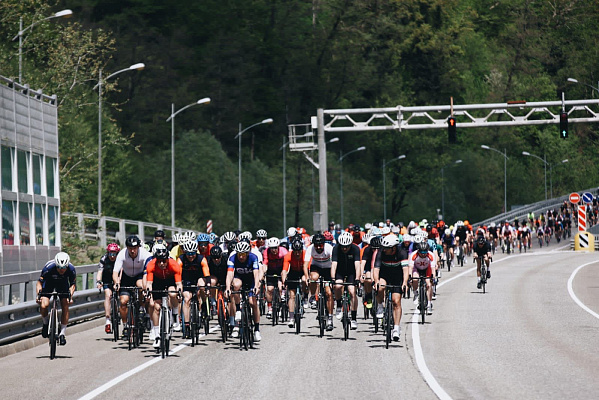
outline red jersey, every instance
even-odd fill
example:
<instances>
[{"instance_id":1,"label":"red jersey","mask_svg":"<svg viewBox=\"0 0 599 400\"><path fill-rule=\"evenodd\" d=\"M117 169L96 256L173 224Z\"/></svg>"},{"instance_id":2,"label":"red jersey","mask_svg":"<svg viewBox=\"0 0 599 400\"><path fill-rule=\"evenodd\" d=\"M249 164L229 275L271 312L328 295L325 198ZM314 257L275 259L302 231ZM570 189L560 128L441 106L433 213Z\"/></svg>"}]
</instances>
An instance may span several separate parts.
<instances>
[{"instance_id":1,"label":"red jersey","mask_svg":"<svg viewBox=\"0 0 599 400\"><path fill-rule=\"evenodd\" d=\"M156 259L152 259L147 265L147 281L152 283L155 279L158 280L167 280L174 277L175 283L180 283L182 280L182 269L180 265L173 259L169 257L167 267L163 269L156 266Z\"/></svg>"},{"instance_id":2,"label":"red jersey","mask_svg":"<svg viewBox=\"0 0 599 400\"><path fill-rule=\"evenodd\" d=\"M295 251L291 251L287 253L284 257L283 270L287 271L291 270L297 272L303 272L303 264L305 253L303 249L300 256L294 255Z\"/></svg>"}]
</instances>

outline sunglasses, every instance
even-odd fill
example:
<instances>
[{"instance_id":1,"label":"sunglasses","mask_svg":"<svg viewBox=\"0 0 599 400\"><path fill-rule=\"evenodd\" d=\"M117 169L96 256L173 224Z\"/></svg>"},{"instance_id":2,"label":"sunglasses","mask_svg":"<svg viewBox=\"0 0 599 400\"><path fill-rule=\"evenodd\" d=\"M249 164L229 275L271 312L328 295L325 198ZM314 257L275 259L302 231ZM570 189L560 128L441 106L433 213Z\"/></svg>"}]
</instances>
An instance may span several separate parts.
<instances>
[{"instance_id":1,"label":"sunglasses","mask_svg":"<svg viewBox=\"0 0 599 400\"><path fill-rule=\"evenodd\" d=\"M67 266L57 266L57 269L62 270L68 269L67 268Z\"/></svg>"},{"instance_id":2,"label":"sunglasses","mask_svg":"<svg viewBox=\"0 0 599 400\"><path fill-rule=\"evenodd\" d=\"M110 257L116 257L118 254L119 253L113 252L109 252L108 255Z\"/></svg>"},{"instance_id":3,"label":"sunglasses","mask_svg":"<svg viewBox=\"0 0 599 400\"><path fill-rule=\"evenodd\" d=\"M186 252L187 257L188 256L192 256L198 254L195 252Z\"/></svg>"}]
</instances>

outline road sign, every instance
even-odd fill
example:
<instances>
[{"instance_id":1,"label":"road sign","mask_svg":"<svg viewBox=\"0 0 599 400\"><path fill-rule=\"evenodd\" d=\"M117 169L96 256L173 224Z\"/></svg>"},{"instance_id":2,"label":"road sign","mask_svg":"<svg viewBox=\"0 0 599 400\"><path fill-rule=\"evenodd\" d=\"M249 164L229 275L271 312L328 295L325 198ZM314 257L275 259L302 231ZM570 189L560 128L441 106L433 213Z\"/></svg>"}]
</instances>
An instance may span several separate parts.
<instances>
[{"instance_id":1,"label":"road sign","mask_svg":"<svg viewBox=\"0 0 599 400\"><path fill-rule=\"evenodd\" d=\"M206 232L208 233L212 233L213 225L213 224L212 220L208 220L207 223L207 227Z\"/></svg>"},{"instance_id":2,"label":"road sign","mask_svg":"<svg viewBox=\"0 0 599 400\"><path fill-rule=\"evenodd\" d=\"M579 205L578 208L578 231L581 232L586 231L586 209L587 205Z\"/></svg>"},{"instance_id":3,"label":"road sign","mask_svg":"<svg viewBox=\"0 0 599 400\"><path fill-rule=\"evenodd\" d=\"M577 204L580 200L580 195L578 193L574 192L575 193L571 193L569 197L569 201L574 204Z\"/></svg>"},{"instance_id":4,"label":"road sign","mask_svg":"<svg viewBox=\"0 0 599 400\"><path fill-rule=\"evenodd\" d=\"M593 201L593 195L589 192L584 192L582 196L582 201L587 204L592 203Z\"/></svg>"}]
</instances>

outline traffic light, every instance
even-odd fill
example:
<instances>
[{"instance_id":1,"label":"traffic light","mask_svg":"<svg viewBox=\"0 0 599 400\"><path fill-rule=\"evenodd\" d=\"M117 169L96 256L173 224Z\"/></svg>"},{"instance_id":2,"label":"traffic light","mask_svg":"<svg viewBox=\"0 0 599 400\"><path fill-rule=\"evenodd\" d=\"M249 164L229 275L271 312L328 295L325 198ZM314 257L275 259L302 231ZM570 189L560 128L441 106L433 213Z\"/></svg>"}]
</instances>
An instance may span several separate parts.
<instances>
[{"instance_id":1,"label":"traffic light","mask_svg":"<svg viewBox=\"0 0 599 400\"><path fill-rule=\"evenodd\" d=\"M560 137L564 139L568 138L568 114L565 112L561 112L560 115Z\"/></svg>"},{"instance_id":2,"label":"traffic light","mask_svg":"<svg viewBox=\"0 0 599 400\"><path fill-rule=\"evenodd\" d=\"M449 117L447 121L448 125L448 140L450 144L454 144L457 142L456 125L456 121L454 117Z\"/></svg>"}]
</instances>

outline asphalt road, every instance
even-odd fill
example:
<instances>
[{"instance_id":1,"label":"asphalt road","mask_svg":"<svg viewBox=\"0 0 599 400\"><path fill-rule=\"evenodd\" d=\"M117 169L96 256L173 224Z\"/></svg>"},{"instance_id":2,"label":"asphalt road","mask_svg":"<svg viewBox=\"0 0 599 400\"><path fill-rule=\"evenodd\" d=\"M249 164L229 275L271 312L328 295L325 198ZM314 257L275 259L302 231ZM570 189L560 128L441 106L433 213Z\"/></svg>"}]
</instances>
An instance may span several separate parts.
<instances>
[{"instance_id":1,"label":"asphalt road","mask_svg":"<svg viewBox=\"0 0 599 400\"><path fill-rule=\"evenodd\" d=\"M67 346L58 348L58 358L50 361L48 345L43 345L0 359L4 398L70 399L87 398L140 398L149 399L186 396L220 398L347 398L415 398L494 399L517 398L528 399L597 398L599 383L596 379L599 362L597 351L599 324L599 259L597 255L558 250L554 244L550 248L512 256L496 255L486 295L476 289L476 279L471 263L444 274L432 315L424 326L413 323L414 306L411 301L403 300L402 339L385 350L382 334L375 335L370 324L360 319L358 330L350 332L350 341L343 341L341 324L335 319L335 330L319 338L314 312L310 310L303 321L301 335L295 335L285 324L273 328L264 317L260 328L263 339L254 350L240 351L234 343L223 345L215 332L201 339L200 345L192 348L180 339L175 339L175 353L162 361L148 344L129 352L124 343L113 343L100 327L67 336ZM568 292L569 279L572 292L580 304Z\"/></svg>"}]
</instances>

